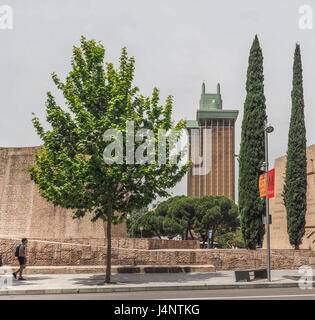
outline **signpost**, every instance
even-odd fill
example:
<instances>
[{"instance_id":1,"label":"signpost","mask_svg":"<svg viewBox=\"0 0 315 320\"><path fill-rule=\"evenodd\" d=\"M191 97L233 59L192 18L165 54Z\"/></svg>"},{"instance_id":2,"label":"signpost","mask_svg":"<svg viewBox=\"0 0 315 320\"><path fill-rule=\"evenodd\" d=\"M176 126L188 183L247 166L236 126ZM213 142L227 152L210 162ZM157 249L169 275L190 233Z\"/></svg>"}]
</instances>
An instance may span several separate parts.
<instances>
[{"instance_id":1,"label":"signpost","mask_svg":"<svg viewBox=\"0 0 315 320\"><path fill-rule=\"evenodd\" d=\"M210 230L208 236L208 248L210 248L210 241L212 238L212 230Z\"/></svg>"}]
</instances>

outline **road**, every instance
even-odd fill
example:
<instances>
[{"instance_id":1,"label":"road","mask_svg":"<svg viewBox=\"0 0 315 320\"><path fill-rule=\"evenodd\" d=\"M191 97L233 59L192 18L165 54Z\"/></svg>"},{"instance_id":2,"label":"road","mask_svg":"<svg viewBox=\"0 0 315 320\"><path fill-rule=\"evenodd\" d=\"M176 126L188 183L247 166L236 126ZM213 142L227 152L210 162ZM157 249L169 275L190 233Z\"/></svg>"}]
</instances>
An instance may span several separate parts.
<instances>
[{"instance_id":1,"label":"road","mask_svg":"<svg viewBox=\"0 0 315 320\"><path fill-rule=\"evenodd\" d=\"M44 295L22 295L0 296L0 300L83 300L130 300L165 299L185 301L186 300L315 300L315 289L309 290L302 290L298 288L266 288L262 289L232 289L210 290L175 291L159 291L137 292L101 293L77 294Z\"/></svg>"}]
</instances>

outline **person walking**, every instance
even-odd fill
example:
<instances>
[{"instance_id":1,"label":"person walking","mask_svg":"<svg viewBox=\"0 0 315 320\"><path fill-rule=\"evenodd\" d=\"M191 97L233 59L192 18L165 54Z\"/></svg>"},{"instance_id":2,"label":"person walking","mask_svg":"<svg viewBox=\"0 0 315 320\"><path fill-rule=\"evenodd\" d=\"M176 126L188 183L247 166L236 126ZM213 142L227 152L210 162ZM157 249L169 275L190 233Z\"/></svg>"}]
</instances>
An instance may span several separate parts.
<instances>
[{"instance_id":1,"label":"person walking","mask_svg":"<svg viewBox=\"0 0 315 320\"><path fill-rule=\"evenodd\" d=\"M26 257L26 248L28 240L25 238L23 238L21 243L18 248L18 253L17 257L19 262L20 267L17 271L13 272L13 276L16 280L17 278L17 274L19 273L20 275L18 279L19 280L25 280L27 279L23 278L23 270L25 269L27 260Z\"/></svg>"}]
</instances>

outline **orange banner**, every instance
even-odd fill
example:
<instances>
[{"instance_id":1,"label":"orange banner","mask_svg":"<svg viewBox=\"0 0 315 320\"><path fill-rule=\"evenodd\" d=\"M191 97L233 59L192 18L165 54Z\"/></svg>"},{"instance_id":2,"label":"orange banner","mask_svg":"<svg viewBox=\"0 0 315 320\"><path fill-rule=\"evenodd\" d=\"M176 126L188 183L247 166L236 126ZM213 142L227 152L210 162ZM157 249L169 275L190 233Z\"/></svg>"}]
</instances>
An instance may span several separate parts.
<instances>
[{"instance_id":1,"label":"orange banner","mask_svg":"<svg viewBox=\"0 0 315 320\"><path fill-rule=\"evenodd\" d=\"M262 198L266 196L266 174L261 174L259 177L259 185L260 197Z\"/></svg>"},{"instance_id":2,"label":"orange banner","mask_svg":"<svg viewBox=\"0 0 315 320\"><path fill-rule=\"evenodd\" d=\"M274 197L274 192L275 174L275 169L273 169L268 171L268 194L267 198L269 199ZM266 174L261 174L259 177L259 185L260 197L266 197Z\"/></svg>"}]
</instances>

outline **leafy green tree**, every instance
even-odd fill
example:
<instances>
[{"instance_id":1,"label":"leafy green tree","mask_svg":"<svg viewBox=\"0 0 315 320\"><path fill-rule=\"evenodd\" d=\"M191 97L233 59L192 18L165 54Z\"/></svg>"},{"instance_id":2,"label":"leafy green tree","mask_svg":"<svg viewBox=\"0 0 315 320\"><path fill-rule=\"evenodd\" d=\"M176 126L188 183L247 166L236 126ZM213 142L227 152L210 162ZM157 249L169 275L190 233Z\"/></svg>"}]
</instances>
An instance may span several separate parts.
<instances>
[{"instance_id":1,"label":"leafy green tree","mask_svg":"<svg viewBox=\"0 0 315 320\"><path fill-rule=\"evenodd\" d=\"M180 235L183 240L194 239L193 230L195 220L197 216L197 205L198 199L184 196L174 196L160 203L155 210L151 210L140 217L134 222L136 228L143 227L143 231L147 231L152 230L153 233L160 238L164 235L170 239Z\"/></svg>"},{"instance_id":2,"label":"leafy green tree","mask_svg":"<svg viewBox=\"0 0 315 320\"><path fill-rule=\"evenodd\" d=\"M160 238L161 239L165 234L163 227L164 217L156 214L155 210L150 210L145 213L137 218L133 217L135 218L132 223L132 229L135 230L135 234L139 237L141 236L140 227L143 227L142 234L145 237L151 237L156 236Z\"/></svg>"},{"instance_id":3,"label":"leafy green tree","mask_svg":"<svg viewBox=\"0 0 315 320\"><path fill-rule=\"evenodd\" d=\"M180 235L182 240L195 239L198 235L204 243L207 241L209 231L213 230L212 247L213 245L213 239L218 231L221 235L223 231L226 233L234 231L239 225L238 209L235 202L224 196L206 196L198 198L183 196L175 196L159 204L155 210L149 211L133 220L133 224L132 229L139 230L141 225L143 228L143 233L147 233L151 232L160 238L164 235L170 239Z\"/></svg>"},{"instance_id":4,"label":"leafy green tree","mask_svg":"<svg viewBox=\"0 0 315 320\"><path fill-rule=\"evenodd\" d=\"M233 243L235 248L244 248L245 246L245 244L242 237L242 233L241 230L232 231L226 232L226 230L220 230L217 235L216 237L216 241L222 248L227 249L231 248Z\"/></svg>"},{"instance_id":5,"label":"leafy green tree","mask_svg":"<svg viewBox=\"0 0 315 320\"><path fill-rule=\"evenodd\" d=\"M186 127L184 120L174 124L171 119L173 98L169 95L164 106L159 104L159 92L157 88L153 89L152 97L145 97L139 94L139 90L133 83L135 58L129 58L125 48L122 49L119 66L116 70L113 64L104 62L105 51L103 45L81 37L81 47L74 46L70 72L63 83L54 72L52 78L56 86L61 92L65 100L65 108L58 105L52 93L48 92L46 105L47 121L51 126L50 130L45 130L37 117L32 118L34 126L43 143L41 150L35 155L35 164L30 170L31 179L35 181L41 195L54 204L66 208L73 209L75 219L90 214L92 222L101 218L107 226L106 282L110 282L111 270L111 223L119 223L124 219L126 214L142 208L150 204L157 196L164 197L168 196L167 189L174 187L183 177L187 171L188 165L181 166L179 162L169 161L173 143L167 143L165 163L158 161L157 152L147 161L131 161L140 154L143 158L152 156L152 149L142 148L145 142L158 147L158 133L160 128L168 132L173 129L177 132ZM137 139L128 135L128 122L133 120L134 132L137 133L139 129L150 129L154 136L148 140L143 136ZM111 133L108 140L107 134L112 131L121 133L123 144ZM184 154L180 153L176 157L180 160ZM104 150L112 150L109 156ZM125 150L127 143L129 148Z\"/></svg>"},{"instance_id":6,"label":"leafy green tree","mask_svg":"<svg viewBox=\"0 0 315 320\"><path fill-rule=\"evenodd\" d=\"M264 122L266 119L266 111L264 91L263 58L262 52L257 35L256 35L250 50L249 63L247 73L246 90L247 94L244 106L244 112L242 124L241 143L239 157L239 206L241 221L241 228L246 247L250 249L256 249L256 245L261 245L262 243L264 232L262 217L265 211L265 202L260 199L259 188L259 181L260 169L264 160Z\"/></svg>"},{"instance_id":7,"label":"leafy green tree","mask_svg":"<svg viewBox=\"0 0 315 320\"><path fill-rule=\"evenodd\" d=\"M194 239L193 231L196 218L197 218L198 202L198 198L183 196L179 197L174 197L168 204L168 215L169 219L174 221L174 224L180 225L182 227L181 231L183 240Z\"/></svg>"},{"instance_id":8,"label":"leafy green tree","mask_svg":"<svg viewBox=\"0 0 315 320\"><path fill-rule=\"evenodd\" d=\"M307 170L306 147L306 133L304 115L303 81L301 56L300 49L300 45L296 44L293 69L293 87L291 93L292 104L290 124L288 140L288 145L285 180L284 191L284 201L287 213L287 232L288 230L290 244L294 246L295 249L299 249L305 230L305 216L307 205L306 199L307 185Z\"/></svg>"},{"instance_id":9,"label":"leafy green tree","mask_svg":"<svg viewBox=\"0 0 315 320\"><path fill-rule=\"evenodd\" d=\"M169 212L170 204L176 201L183 196L176 196L162 202L153 210L147 212L133 221L133 228L135 229L143 228L143 234L152 235L162 238L163 235L171 239L180 234L181 236L184 232L184 227L180 223L180 221L175 219Z\"/></svg>"},{"instance_id":10,"label":"leafy green tree","mask_svg":"<svg viewBox=\"0 0 315 320\"><path fill-rule=\"evenodd\" d=\"M230 199L224 196L203 196L198 199L197 211L198 213L194 222L194 232L199 233L204 245L208 238L209 231L212 230L212 236L210 244L211 248L213 248L213 243L217 233L225 229L225 232L229 232L235 230L239 223L238 209L235 203Z\"/></svg>"},{"instance_id":11,"label":"leafy green tree","mask_svg":"<svg viewBox=\"0 0 315 320\"><path fill-rule=\"evenodd\" d=\"M162 227L163 233L166 236L170 239L171 239L181 234L181 238L184 239L185 226L181 223L180 219L177 218L172 215L170 210L175 206L173 205L182 199L187 197L184 196L174 196L160 203L157 207L155 211L156 215L163 217Z\"/></svg>"},{"instance_id":12,"label":"leafy green tree","mask_svg":"<svg viewBox=\"0 0 315 320\"><path fill-rule=\"evenodd\" d=\"M126 224L128 237L133 238L137 238L141 237L141 234L140 225L137 223L141 216L142 216L147 212L150 210L147 207L140 210L137 210L131 213L132 214L127 214ZM145 237L151 237L154 235L150 229L147 233L147 231L142 231L142 235Z\"/></svg>"}]
</instances>

